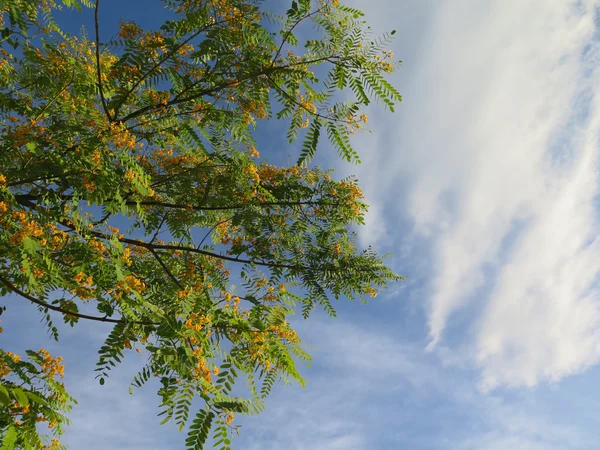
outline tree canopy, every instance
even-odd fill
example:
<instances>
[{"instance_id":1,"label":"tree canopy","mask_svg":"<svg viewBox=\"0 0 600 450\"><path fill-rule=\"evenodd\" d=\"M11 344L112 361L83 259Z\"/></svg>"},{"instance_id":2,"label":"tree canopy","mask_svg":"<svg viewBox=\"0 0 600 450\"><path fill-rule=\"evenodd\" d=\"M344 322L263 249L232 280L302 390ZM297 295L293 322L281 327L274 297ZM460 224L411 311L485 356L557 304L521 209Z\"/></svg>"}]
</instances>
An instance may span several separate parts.
<instances>
[{"instance_id":1,"label":"tree canopy","mask_svg":"<svg viewBox=\"0 0 600 450\"><path fill-rule=\"evenodd\" d=\"M391 110L401 96L384 77L397 66L387 48L392 33L372 37L361 12L333 1L294 0L281 17L257 0L163 0L167 19L158 29L144 29L134 21L120 22L118 34L106 37L98 16L104 0L0 0L0 295L6 308L19 301L31 302L42 316L55 340L59 340L58 320L74 326L83 320L115 324L99 352L96 375L101 384L130 351L147 354L147 362L132 381L132 388L140 388L154 376L160 381L161 416L187 431L186 447L199 450L209 441L218 448L229 449L235 414L256 414L277 379L302 381L295 363L310 359L288 319L298 311L306 318L316 306L335 316L331 299L373 296L389 282L400 280L373 250L358 248L352 227L362 224L367 205L355 178L333 179L330 172L309 165L324 138L346 160L359 161L349 137L368 122L362 109L375 99ZM73 400L64 388L62 359L42 349L20 355L0 349L0 449L58 449ZM288 150L298 154L296 165L275 166L261 159L259 132L268 120L280 120L287 128ZM76 35L65 32L60 18L66 8L79 10L94 25ZM199 412L191 409L194 398L202 400Z\"/></svg>"}]
</instances>

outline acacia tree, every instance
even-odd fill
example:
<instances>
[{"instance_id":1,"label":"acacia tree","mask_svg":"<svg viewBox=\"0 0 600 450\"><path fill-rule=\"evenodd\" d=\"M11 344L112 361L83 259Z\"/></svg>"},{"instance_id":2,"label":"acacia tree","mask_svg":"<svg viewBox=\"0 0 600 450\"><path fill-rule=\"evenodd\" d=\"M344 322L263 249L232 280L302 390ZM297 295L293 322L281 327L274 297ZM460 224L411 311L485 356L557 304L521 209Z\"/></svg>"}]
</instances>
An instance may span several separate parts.
<instances>
[{"instance_id":1,"label":"acacia tree","mask_svg":"<svg viewBox=\"0 0 600 450\"><path fill-rule=\"evenodd\" d=\"M372 250L358 250L350 226L362 223L366 205L355 179L333 180L328 172L308 166L323 134L344 159L358 160L348 137L368 121L361 109L376 97L391 109L400 96L383 76L394 69L392 54L384 49L392 33L375 40L362 20L362 13L333 1L296 0L282 17L267 11L259 0L162 0L171 17L157 30L145 30L133 22L122 22L117 36L101 38L100 0L0 0L0 294L7 307L21 300L37 305L54 338L58 340L57 317L72 325L82 321L110 322L115 325L98 353L97 374L100 385L129 350L146 353L147 361L131 384L139 388L155 375L160 382L161 415L183 429L191 418L186 446L200 450L209 438L219 448L229 449L234 413L257 414L275 381L283 378L303 382L295 367L298 359L309 359L286 318L299 309L305 318L316 305L335 315L329 298L374 296L387 282L399 279ZM62 360L41 349L22 356L0 349L0 448L63 448L58 439L73 401L58 378L63 376ZM260 162L256 131L270 118L288 122L287 138L300 149L297 165L282 167ZM90 36L67 34L56 24L62 8L75 8L94 18ZM315 38L300 45L295 33L309 25ZM237 379L248 381L247 396L234 395ZM194 397L202 400L200 412L189 412Z\"/></svg>"}]
</instances>

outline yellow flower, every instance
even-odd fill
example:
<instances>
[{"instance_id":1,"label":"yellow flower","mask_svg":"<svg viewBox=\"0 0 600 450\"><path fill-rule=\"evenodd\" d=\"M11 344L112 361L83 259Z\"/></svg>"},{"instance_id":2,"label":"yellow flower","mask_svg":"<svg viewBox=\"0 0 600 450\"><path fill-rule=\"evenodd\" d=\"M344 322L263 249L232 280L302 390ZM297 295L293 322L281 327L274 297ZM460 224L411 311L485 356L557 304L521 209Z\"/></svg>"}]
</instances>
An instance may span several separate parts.
<instances>
[{"instance_id":1,"label":"yellow flower","mask_svg":"<svg viewBox=\"0 0 600 450\"><path fill-rule=\"evenodd\" d=\"M19 362L21 360L20 356L11 352L6 352L6 355L10 357L15 362Z\"/></svg>"},{"instance_id":2,"label":"yellow flower","mask_svg":"<svg viewBox=\"0 0 600 450\"><path fill-rule=\"evenodd\" d=\"M74 277L74 281L78 283L80 283L86 275L82 272L80 272Z\"/></svg>"}]
</instances>

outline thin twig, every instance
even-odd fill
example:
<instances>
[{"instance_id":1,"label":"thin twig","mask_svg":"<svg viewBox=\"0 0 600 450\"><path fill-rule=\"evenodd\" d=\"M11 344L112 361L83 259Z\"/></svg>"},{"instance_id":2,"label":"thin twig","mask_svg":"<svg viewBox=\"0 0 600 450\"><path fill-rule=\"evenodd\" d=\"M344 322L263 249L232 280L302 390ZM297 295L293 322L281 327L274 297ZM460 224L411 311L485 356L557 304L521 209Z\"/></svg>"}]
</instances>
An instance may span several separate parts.
<instances>
[{"instance_id":1,"label":"thin twig","mask_svg":"<svg viewBox=\"0 0 600 450\"><path fill-rule=\"evenodd\" d=\"M218 226L223 224L232 220L234 216L233 216L217 223L212 227L209 230L200 242L197 247L198 248L200 248L204 242L208 237Z\"/></svg>"},{"instance_id":2,"label":"thin twig","mask_svg":"<svg viewBox=\"0 0 600 450\"><path fill-rule=\"evenodd\" d=\"M174 275L165 264L160 257L158 253L154 249L150 249L151 252L160 265L166 273L173 281L179 288L183 290L184 288Z\"/></svg>"},{"instance_id":3,"label":"thin twig","mask_svg":"<svg viewBox=\"0 0 600 450\"><path fill-rule=\"evenodd\" d=\"M38 120L62 93L73 83L74 79L74 72L73 72L70 80L50 101L46 104L40 113L36 116L34 120Z\"/></svg>"}]
</instances>

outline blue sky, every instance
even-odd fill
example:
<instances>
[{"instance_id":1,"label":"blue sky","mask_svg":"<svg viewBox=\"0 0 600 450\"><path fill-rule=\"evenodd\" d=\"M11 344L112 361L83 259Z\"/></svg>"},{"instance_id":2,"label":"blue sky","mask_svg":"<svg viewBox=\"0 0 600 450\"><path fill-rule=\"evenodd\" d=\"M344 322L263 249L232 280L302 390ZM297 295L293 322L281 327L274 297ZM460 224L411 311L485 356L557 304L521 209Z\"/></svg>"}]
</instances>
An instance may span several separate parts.
<instances>
[{"instance_id":1,"label":"blue sky","mask_svg":"<svg viewBox=\"0 0 600 450\"><path fill-rule=\"evenodd\" d=\"M339 319L331 320L320 314L298 325L302 336L313 349L314 367L306 372L308 388L278 387L261 416L240 421L244 427L233 448L252 450L353 450L404 448L414 450L595 449L600 439L600 306L598 280L600 265L597 200L600 117L598 1L592 0L356 0L348 2L365 11L374 30L398 30L391 49L404 62L394 79L405 100L392 115L376 107L369 111L371 134L359 134L354 141L364 163L360 166L342 165L326 147L318 158L323 166L335 166L338 174L356 173L371 205L367 226L360 230L361 243L394 253L390 261L395 270L409 277L365 306L354 303L338 303ZM149 388L129 396L126 389L139 361L132 354L102 388L93 378L96 350L110 329L103 324L85 323L64 330L60 347L50 343L32 306L13 299L3 319L3 339L22 348L46 346L67 359L67 385L80 403L72 413L73 424L64 441L74 449L182 449L184 435L169 425L158 427L156 392ZM144 2L104 0L104 21L135 17ZM294 149L286 147L275 126L266 129L270 158L285 162Z\"/></svg>"}]
</instances>

